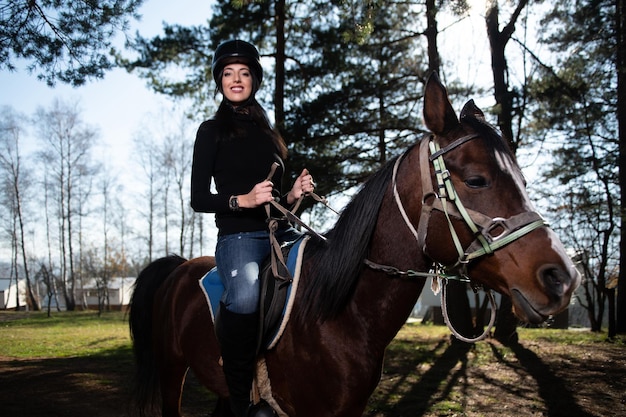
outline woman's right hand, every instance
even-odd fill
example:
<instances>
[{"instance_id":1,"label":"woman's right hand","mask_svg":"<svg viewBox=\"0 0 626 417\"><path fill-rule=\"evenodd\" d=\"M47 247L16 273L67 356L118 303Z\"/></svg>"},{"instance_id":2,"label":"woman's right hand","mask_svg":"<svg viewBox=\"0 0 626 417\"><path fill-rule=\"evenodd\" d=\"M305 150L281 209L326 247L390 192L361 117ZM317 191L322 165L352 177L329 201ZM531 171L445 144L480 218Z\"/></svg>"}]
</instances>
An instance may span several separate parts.
<instances>
[{"instance_id":1,"label":"woman's right hand","mask_svg":"<svg viewBox=\"0 0 626 417\"><path fill-rule=\"evenodd\" d=\"M247 208L252 208L260 206L264 204L268 203L273 200L273 184L270 180L266 180L262 182L255 185L251 191L247 194L238 198L239 200L240 207Z\"/></svg>"}]
</instances>

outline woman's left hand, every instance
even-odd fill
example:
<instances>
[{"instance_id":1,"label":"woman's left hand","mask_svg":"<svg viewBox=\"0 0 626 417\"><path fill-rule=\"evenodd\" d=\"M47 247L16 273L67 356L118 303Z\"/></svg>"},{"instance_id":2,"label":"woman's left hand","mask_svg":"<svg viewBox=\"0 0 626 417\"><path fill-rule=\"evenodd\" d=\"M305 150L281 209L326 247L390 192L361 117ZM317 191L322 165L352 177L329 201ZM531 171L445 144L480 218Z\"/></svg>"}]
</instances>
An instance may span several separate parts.
<instances>
[{"instance_id":1,"label":"woman's left hand","mask_svg":"<svg viewBox=\"0 0 626 417\"><path fill-rule=\"evenodd\" d=\"M315 185L312 177L309 173L307 169L305 168L298 177L295 181L291 190L288 195L287 200L288 204L292 204L296 201L304 194L313 192Z\"/></svg>"}]
</instances>

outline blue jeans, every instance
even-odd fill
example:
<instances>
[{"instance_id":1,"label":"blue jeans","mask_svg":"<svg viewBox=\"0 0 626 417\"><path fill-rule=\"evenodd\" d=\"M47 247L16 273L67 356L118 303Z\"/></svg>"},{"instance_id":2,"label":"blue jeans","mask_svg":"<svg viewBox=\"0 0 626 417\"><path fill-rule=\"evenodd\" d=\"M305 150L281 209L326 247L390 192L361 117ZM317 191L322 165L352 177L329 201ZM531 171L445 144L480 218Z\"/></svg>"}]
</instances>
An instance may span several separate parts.
<instances>
[{"instance_id":1,"label":"blue jeans","mask_svg":"<svg viewBox=\"0 0 626 417\"><path fill-rule=\"evenodd\" d=\"M222 282L225 288L221 301L232 312L242 314L254 313L258 310L260 293L259 278L260 269L263 262L270 254L269 231L254 231L225 235L218 238L215 256L217 265ZM302 234L295 229L290 228L276 231L276 236L280 244L297 240Z\"/></svg>"}]
</instances>

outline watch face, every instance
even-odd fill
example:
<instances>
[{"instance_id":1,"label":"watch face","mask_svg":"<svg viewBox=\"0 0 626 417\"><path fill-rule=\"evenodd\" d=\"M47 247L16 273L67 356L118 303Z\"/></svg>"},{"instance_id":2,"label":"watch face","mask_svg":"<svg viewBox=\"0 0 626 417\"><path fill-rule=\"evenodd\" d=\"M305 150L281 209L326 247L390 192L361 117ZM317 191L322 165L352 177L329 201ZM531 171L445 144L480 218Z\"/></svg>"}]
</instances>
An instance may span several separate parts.
<instances>
[{"instance_id":1,"label":"watch face","mask_svg":"<svg viewBox=\"0 0 626 417\"><path fill-rule=\"evenodd\" d=\"M231 197L230 201L230 205L231 209L235 210L239 209L239 206L237 197Z\"/></svg>"}]
</instances>

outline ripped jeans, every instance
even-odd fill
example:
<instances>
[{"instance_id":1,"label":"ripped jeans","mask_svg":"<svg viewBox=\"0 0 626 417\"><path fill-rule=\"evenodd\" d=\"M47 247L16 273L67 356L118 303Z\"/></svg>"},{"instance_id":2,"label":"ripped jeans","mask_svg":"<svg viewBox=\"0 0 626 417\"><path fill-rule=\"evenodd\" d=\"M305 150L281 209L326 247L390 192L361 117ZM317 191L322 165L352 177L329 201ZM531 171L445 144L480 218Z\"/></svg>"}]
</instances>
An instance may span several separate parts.
<instances>
[{"instance_id":1,"label":"ripped jeans","mask_svg":"<svg viewBox=\"0 0 626 417\"><path fill-rule=\"evenodd\" d=\"M221 301L232 312L242 314L249 314L258 311L260 294L259 275L261 266L270 253L269 231L256 231L254 232L244 232L220 236L217 241L215 257L222 282L225 288ZM297 240L301 236L300 232L293 228L277 230L275 234L280 244Z\"/></svg>"}]
</instances>

